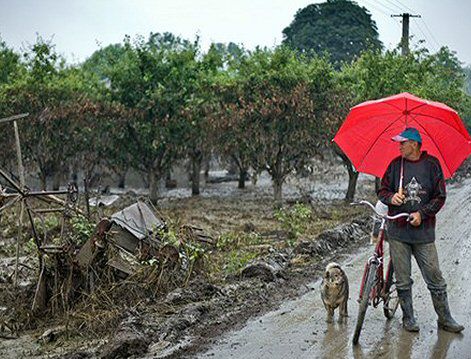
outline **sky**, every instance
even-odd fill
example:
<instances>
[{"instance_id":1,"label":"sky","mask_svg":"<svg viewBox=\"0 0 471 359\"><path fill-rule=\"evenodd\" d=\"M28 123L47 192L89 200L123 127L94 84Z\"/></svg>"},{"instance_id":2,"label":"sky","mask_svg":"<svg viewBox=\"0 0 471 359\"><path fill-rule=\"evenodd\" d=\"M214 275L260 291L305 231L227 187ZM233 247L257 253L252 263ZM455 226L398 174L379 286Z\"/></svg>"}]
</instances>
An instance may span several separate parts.
<instances>
[{"instance_id":1,"label":"sky","mask_svg":"<svg viewBox=\"0 0 471 359\"><path fill-rule=\"evenodd\" d=\"M140 35L147 37L150 32L170 32L193 41L198 34L203 49L207 49L211 42L235 42L253 50L254 46L271 47L280 44L283 39L282 30L290 24L297 10L317 1L298 0L113 0L0 0L0 36L10 47L20 50L35 42L37 34L56 45L56 51L63 55L70 64L83 61L95 51L110 44L122 42L125 35L135 36ZM410 33L413 37L412 46L419 40L425 40L424 46L435 53L443 44L456 52L458 57L464 64L471 65L471 0L357 0L358 4L367 8L377 24L380 39L387 49L396 48L401 36L401 21L389 15L405 13L420 14L422 18L413 18L410 22Z\"/></svg>"}]
</instances>

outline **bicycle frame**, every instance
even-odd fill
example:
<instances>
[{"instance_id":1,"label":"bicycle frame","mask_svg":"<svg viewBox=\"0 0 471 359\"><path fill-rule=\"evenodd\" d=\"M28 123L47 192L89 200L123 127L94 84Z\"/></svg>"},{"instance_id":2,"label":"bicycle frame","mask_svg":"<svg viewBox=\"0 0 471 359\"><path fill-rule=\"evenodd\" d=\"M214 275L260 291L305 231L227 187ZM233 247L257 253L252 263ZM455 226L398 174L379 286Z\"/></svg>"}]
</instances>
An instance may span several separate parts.
<instances>
[{"instance_id":1,"label":"bicycle frame","mask_svg":"<svg viewBox=\"0 0 471 359\"><path fill-rule=\"evenodd\" d=\"M374 287L370 294L370 298L374 308L376 308L380 303L386 299L392 284L389 279L392 278L393 268L391 258L389 258L388 265L386 271L386 276L384 276L384 246L386 221L383 217L378 235L378 242L376 245L372 256L368 258L361 282L360 293L360 300L363 295L363 291L366 279L365 277L368 272L368 268L372 263L376 263L377 266L376 271L376 279Z\"/></svg>"},{"instance_id":2,"label":"bicycle frame","mask_svg":"<svg viewBox=\"0 0 471 359\"><path fill-rule=\"evenodd\" d=\"M378 243L376 244L374 252L372 256L368 258L362 278L359 298L362 299L364 287L369 266L373 263L377 264L375 284L370 294L370 298L374 307L376 308L380 302L385 300L385 298L388 293L391 286L390 279L392 275L393 268L391 259L389 259L386 273L386 277L384 277L384 238L386 220L383 217L382 220L378 236Z\"/></svg>"}]
</instances>

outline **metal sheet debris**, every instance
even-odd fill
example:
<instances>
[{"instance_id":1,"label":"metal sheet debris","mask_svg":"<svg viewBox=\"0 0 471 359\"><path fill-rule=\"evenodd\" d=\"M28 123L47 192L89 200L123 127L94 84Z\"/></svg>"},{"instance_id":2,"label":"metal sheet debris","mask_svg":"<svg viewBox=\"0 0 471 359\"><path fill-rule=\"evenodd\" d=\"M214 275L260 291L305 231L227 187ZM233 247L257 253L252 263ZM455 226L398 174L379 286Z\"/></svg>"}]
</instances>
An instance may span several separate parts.
<instances>
[{"instance_id":1,"label":"metal sheet debris","mask_svg":"<svg viewBox=\"0 0 471 359\"><path fill-rule=\"evenodd\" d=\"M141 240L161 229L165 228L165 223L161 220L157 218L145 203L138 201L138 202L116 213L111 216L111 222L128 231L137 238Z\"/></svg>"}]
</instances>

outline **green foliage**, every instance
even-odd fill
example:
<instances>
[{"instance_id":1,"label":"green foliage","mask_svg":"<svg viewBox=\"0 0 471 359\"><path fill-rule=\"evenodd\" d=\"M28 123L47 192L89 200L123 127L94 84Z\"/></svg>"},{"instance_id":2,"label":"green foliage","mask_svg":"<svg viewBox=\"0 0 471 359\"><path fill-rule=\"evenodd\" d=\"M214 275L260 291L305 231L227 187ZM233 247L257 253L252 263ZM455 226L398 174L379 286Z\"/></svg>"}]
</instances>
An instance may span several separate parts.
<instances>
[{"instance_id":1,"label":"green foliage","mask_svg":"<svg viewBox=\"0 0 471 359\"><path fill-rule=\"evenodd\" d=\"M26 255L32 255L38 253L38 248L33 238L30 238L25 244L23 247L23 251L24 250Z\"/></svg>"},{"instance_id":2,"label":"green foliage","mask_svg":"<svg viewBox=\"0 0 471 359\"><path fill-rule=\"evenodd\" d=\"M323 3L309 5L297 12L291 24L283 30L284 38L284 44L304 53L314 53L321 54L326 52L330 53L333 63L350 62L367 49L381 49L382 45L380 41L376 25L367 9L358 5L354 2L343 0L328 0Z\"/></svg>"},{"instance_id":3,"label":"green foliage","mask_svg":"<svg viewBox=\"0 0 471 359\"><path fill-rule=\"evenodd\" d=\"M465 85L467 94L470 95L471 95L471 66L468 66L464 68L464 72L466 77L466 81Z\"/></svg>"},{"instance_id":4,"label":"green foliage","mask_svg":"<svg viewBox=\"0 0 471 359\"><path fill-rule=\"evenodd\" d=\"M261 242L261 238L259 234L254 232L250 233L228 232L220 236L216 244L216 248L222 251L234 249L260 244Z\"/></svg>"},{"instance_id":5,"label":"green foliage","mask_svg":"<svg viewBox=\"0 0 471 359\"><path fill-rule=\"evenodd\" d=\"M304 233L307 227L308 222L311 218L312 212L311 208L301 203L296 203L295 205L289 208L281 208L275 211L275 217L281 224L283 229L287 231L290 238L294 240Z\"/></svg>"},{"instance_id":6,"label":"green foliage","mask_svg":"<svg viewBox=\"0 0 471 359\"><path fill-rule=\"evenodd\" d=\"M6 114L13 114L26 112L30 114L27 118L19 122L23 151L26 160L26 164L33 168L37 168L44 190L46 186L46 177L62 170L73 158L88 152L87 158L92 160L91 153L95 154L92 163L96 163L96 156L100 156L97 145L105 143L96 139L89 135L97 135L92 126L84 124L92 119L93 124L99 124L96 117L100 117L97 104L92 99L97 96L99 86L97 79L89 76L79 69L75 68L66 68L62 59L56 53L52 44L38 37L37 41L24 55L25 63L27 71L15 81L7 85L0 87L0 101L7 109ZM104 131L98 135L103 137ZM112 114L107 107L107 113Z\"/></svg>"},{"instance_id":7,"label":"green foliage","mask_svg":"<svg viewBox=\"0 0 471 359\"><path fill-rule=\"evenodd\" d=\"M229 275L236 274L242 269L251 261L252 261L258 257L258 254L254 252L237 250L232 250L226 254L225 259L225 263L223 267L224 272Z\"/></svg>"},{"instance_id":8,"label":"green foliage","mask_svg":"<svg viewBox=\"0 0 471 359\"><path fill-rule=\"evenodd\" d=\"M44 223L44 227L46 231L56 231L59 229L60 229L61 224L58 216L54 215L50 215L46 216L43 223Z\"/></svg>"},{"instance_id":9,"label":"green foliage","mask_svg":"<svg viewBox=\"0 0 471 359\"><path fill-rule=\"evenodd\" d=\"M73 216L70 221L73 231L71 235L73 242L80 245L84 243L91 237L94 232L95 225L85 217L81 215Z\"/></svg>"},{"instance_id":10,"label":"green foliage","mask_svg":"<svg viewBox=\"0 0 471 359\"><path fill-rule=\"evenodd\" d=\"M13 82L22 70L22 65L20 62L20 56L11 49L7 47L6 43L0 38L0 85L7 84Z\"/></svg>"},{"instance_id":11,"label":"green foliage","mask_svg":"<svg viewBox=\"0 0 471 359\"><path fill-rule=\"evenodd\" d=\"M221 235L218 239L216 246L218 251L218 255L221 259L219 265L226 275L236 274L251 261L260 256L260 250L253 248L263 243L263 240L260 234L254 232L250 233L232 232L228 232Z\"/></svg>"},{"instance_id":12,"label":"green foliage","mask_svg":"<svg viewBox=\"0 0 471 359\"><path fill-rule=\"evenodd\" d=\"M407 56L400 55L398 51L388 51L384 54L379 52L366 52L354 63L344 67L340 75L340 80L349 87L355 95L355 101L357 102L389 96L398 93L407 91L425 98L444 102L453 107L458 107L464 93L464 74L454 53L443 47L437 54L430 54L424 49L412 52Z\"/></svg>"},{"instance_id":13,"label":"green foliage","mask_svg":"<svg viewBox=\"0 0 471 359\"><path fill-rule=\"evenodd\" d=\"M157 235L157 238L162 241L162 245L170 245L174 246L177 248L181 247L180 246L180 240L178 236L178 231L174 228L170 226L168 227L170 228L161 228L156 231Z\"/></svg>"},{"instance_id":14,"label":"green foliage","mask_svg":"<svg viewBox=\"0 0 471 359\"><path fill-rule=\"evenodd\" d=\"M260 172L266 170L273 179L275 200L281 202L281 187L286 177L294 170L303 167L308 159L317 153L321 147L330 140L326 136L329 125L325 118L334 87L334 70L327 59L318 57L309 58L298 55L287 47L279 47L273 50L259 49L240 58L239 62L231 67L227 77L220 77L218 85L221 100L219 111L213 123L216 142L221 152L235 159L241 170L250 166Z\"/></svg>"},{"instance_id":15,"label":"green foliage","mask_svg":"<svg viewBox=\"0 0 471 359\"><path fill-rule=\"evenodd\" d=\"M303 168L310 159L325 149L351 106L359 102L408 91L420 96L445 103L458 110L465 121L471 123L471 100L464 90L469 81L469 68L463 70L455 54L445 47L433 55L422 49L403 57L396 51L366 51L366 38L371 38L377 50L380 46L374 24L365 9L345 0L331 0L326 3L311 5L299 11L293 23L285 32L287 45L300 49L288 41L288 32L298 41L303 38L293 34L309 30L309 25L326 36L311 36L317 54L293 50L287 46L249 51L235 44L214 44L203 54L198 41L191 42L167 33L132 39L126 37L122 43L111 45L97 51L81 66L68 66L56 52L53 44L39 37L23 56L18 55L0 40L0 116L29 112L30 116L19 122L26 167L37 172L45 189L47 177L78 164L87 179L92 176L98 164L121 174L132 167L147 177L152 199L157 199L158 180L166 174L176 162L189 157L196 164L213 151L235 160L242 174L252 167L256 172L267 171L272 178L276 202L281 202L281 188L287 176ZM318 57L325 49L318 39L334 42L329 36L348 39L339 35L342 31L360 37L345 47L340 46L344 54L353 55L351 46L362 51L357 60L337 70L327 57ZM4 151L0 159L0 165L11 165L14 155L14 145L4 123L0 132ZM339 17L346 28L335 25ZM329 30L327 25L339 28L339 32ZM361 31L362 25L375 31ZM199 166L193 168L199 175Z\"/></svg>"}]
</instances>

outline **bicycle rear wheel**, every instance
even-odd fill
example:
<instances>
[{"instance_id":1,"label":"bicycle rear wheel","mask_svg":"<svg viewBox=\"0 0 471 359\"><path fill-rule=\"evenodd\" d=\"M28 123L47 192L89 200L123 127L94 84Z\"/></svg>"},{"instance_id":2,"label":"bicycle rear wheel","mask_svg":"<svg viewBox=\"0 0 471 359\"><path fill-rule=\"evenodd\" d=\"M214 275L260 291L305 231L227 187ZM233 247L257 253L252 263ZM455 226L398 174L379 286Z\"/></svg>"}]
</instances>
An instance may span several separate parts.
<instances>
[{"instance_id":1,"label":"bicycle rear wheel","mask_svg":"<svg viewBox=\"0 0 471 359\"><path fill-rule=\"evenodd\" d=\"M371 263L366 270L367 270L367 275L363 276L366 278L364 285L362 295L360 299L359 306L358 316L353 338L352 342L354 345L358 344L359 338L365 317L368 305L370 301L370 295L374 285L376 277L376 273L377 265L376 263Z\"/></svg>"},{"instance_id":2,"label":"bicycle rear wheel","mask_svg":"<svg viewBox=\"0 0 471 359\"><path fill-rule=\"evenodd\" d=\"M385 294L384 302L383 307L383 313L387 319L392 319L394 316L397 309L399 305L399 297L398 297L395 285L393 281L393 270L389 270L388 275L386 281L387 285L386 290L387 288L387 294Z\"/></svg>"}]
</instances>

